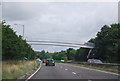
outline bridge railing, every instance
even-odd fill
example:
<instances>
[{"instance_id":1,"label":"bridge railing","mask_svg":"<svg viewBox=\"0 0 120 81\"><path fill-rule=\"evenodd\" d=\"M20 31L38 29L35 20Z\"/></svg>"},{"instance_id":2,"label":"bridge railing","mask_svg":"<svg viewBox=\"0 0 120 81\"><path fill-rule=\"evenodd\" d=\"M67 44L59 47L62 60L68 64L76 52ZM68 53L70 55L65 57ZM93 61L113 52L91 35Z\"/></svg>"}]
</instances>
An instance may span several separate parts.
<instances>
[{"instance_id":1,"label":"bridge railing","mask_svg":"<svg viewBox=\"0 0 120 81\"><path fill-rule=\"evenodd\" d=\"M46 45L57 46L61 46L74 47L79 47L90 48L94 48L95 44L94 46L94 43L92 43L88 42L83 44L77 43L66 42L62 42L56 41L58 42L54 41L28 41L27 40L28 44L33 45Z\"/></svg>"}]
</instances>

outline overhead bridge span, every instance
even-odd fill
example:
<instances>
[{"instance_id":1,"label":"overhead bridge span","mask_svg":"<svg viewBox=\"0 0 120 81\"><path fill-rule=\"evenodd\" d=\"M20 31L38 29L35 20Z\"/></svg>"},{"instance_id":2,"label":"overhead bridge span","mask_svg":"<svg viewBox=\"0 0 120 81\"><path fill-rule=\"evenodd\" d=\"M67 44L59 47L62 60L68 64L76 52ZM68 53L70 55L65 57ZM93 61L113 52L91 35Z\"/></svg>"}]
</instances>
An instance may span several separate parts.
<instances>
[{"instance_id":1,"label":"overhead bridge span","mask_svg":"<svg viewBox=\"0 0 120 81\"><path fill-rule=\"evenodd\" d=\"M55 46L59 46L72 47L77 47L90 48L94 48L95 44L94 46L94 43L92 43L88 42L83 44L79 43L66 42L62 42L56 41L58 42L54 41L27 41L28 44L33 45L46 45Z\"/></svg>"}]
</instances>

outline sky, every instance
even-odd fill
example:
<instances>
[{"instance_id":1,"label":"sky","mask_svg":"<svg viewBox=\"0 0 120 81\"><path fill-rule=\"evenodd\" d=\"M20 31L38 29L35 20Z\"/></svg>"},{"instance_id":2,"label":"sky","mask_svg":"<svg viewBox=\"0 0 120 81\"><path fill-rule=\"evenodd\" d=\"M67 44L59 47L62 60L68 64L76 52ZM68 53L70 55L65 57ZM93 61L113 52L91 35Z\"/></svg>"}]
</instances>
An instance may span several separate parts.
<instances>
[{"instance_id":1,"label":"sky","mask_svg":"<svg viewBox=\"0 0 120 81\"><path fill-rule=\"evenodd\" d=\"M27 40L39 40L58 41L66 42L81 43L79 44L86 42L92 38L96 37L97 32L100 31L101 27L105 25L110 25L114 23L118 23L118 3L116 2L5 2L3 3L2 4L2 19L6 20L7 24L10 24L11 26L18 35L22 35L23 34L22 25L24 25L25 29L25 33L24 38ZM51 46L35 45L30 46L35 50L37 51L46 50L44 51L54 52L66 49L70 47L55 46ZM18 24L19 25L14 25L14 24ZM79 48L74 48L77 49Z\"/></svg>"}]
</instances>

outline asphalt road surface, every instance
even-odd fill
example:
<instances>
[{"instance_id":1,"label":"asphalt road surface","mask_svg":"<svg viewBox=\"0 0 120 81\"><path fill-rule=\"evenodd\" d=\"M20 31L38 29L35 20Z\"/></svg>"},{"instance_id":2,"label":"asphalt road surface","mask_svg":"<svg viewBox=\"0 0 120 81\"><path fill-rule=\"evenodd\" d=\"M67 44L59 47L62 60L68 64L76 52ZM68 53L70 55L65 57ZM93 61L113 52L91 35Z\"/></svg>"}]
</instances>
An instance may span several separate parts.
<instances>
[{"instance_id":1,"label":"asphalt road surface","mask_svg":"<svg viewBox=\"0 0 120 81\"><path fill-rule=\"evenodd\" d=\"M94 70L85 68L78 66L70 65L68 64L56 63L56 66L45 66L45 64L42 64L42 65L41 69L30 79L118 79L118 75L110 73L99 71Z\"/></svg>"}]
</instances>

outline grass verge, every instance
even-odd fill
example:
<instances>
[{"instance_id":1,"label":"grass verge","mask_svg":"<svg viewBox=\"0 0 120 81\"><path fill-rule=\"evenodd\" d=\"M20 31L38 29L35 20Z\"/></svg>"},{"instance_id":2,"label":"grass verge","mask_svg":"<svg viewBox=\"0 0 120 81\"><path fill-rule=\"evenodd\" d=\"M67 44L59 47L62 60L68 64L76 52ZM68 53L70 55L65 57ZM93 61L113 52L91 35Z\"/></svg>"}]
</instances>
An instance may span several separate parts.
<instances>
[{"instance_id":1,"label":"grass verge","mask_svg":"<svg viewBox=\"0 0 120 81\"><path fill-rule=\"evenodd\" d=\"M35 61L11 61L3 62L2 65L2 79L15 79L19 78L24 75L28 72L32 71L32 70L37 68L38 67L40 63L38 63L38 62L34 60Z\"/></svg>"}]
</instances>

